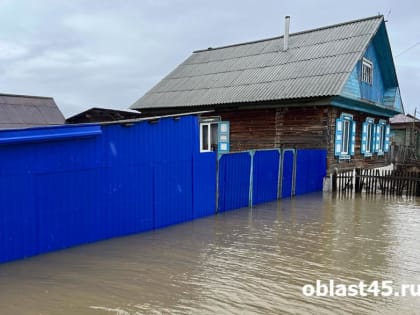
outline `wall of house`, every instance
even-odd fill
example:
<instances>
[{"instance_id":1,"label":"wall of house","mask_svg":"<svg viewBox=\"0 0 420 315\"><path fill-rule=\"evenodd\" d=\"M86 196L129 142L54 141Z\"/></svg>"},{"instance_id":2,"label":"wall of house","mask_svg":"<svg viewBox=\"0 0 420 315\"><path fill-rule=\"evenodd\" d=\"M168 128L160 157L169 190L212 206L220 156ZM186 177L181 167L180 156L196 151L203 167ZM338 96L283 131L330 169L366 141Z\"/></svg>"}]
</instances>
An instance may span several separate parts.
<instances>
[{"instance_id":1,"label":"wall of house","mask_svg":"<svg viewBox=\"0 0 420 315\"><path fill-rule=\"evenodd\" d=\"M256 149L264 149L275 148L276 127L275 122L275 109L263 109L261 110L240 110L211 113L211 116L216 115L220 116L222 120L230 121L230 151L235 152Z\"/></svg>"},{"instance_id":2,"label":"wall of house","mask_svg":"<svg viewBox=\"0 0 420 315\"><path fill-rule=\"evenodd\" d=\"M304 107L280 107L275 109L249 110L220 111L215 113L223 120L230 121L230 151L235 152L256 149L283 148L292 148L303 149L308 148L328 150L327 161L328 173L333 172L335 168L342 169L351 169L356 167L369 168L379 167L387 165L387 152L383 157L375 154L371 157L366 157L360 153L361 142L362 124L369 117L374 118L376 123L381 119L387 120L387 118L331 106L308 106ZM356 134L355 155L349 160L340 160L334 156L335 121L343 112L353 115L356 125Z\"/></svg>"},{"instance_id":3,"label":"wall of house","mask_svg":"<svg viewBox=\"0 0 420 315\"><path fill-rule=\"evenodd\" d=\"M230 122L230 150L233 152L256 149L283 148L327 148L328 138L328 130L327 126L328 118L328 108L312 106L310 107L288 107L273 109L249 110L240 110L225 112L216 112L216 115L220 116L222 120L226 120Z\"/></svg>"},{"instance_id":4,"label":"wall of house","mask_svg":"<svg viewBox=\"0 0 420 315\"><path fill-rule=\"evenodd\" d=\"M277 147L286 148L290 147L295 148L327 148L328 142L328 136L329 132L328 127L328 107L310 106L308 107L290 107L280 108L276 110L276 136L275 143Z\"/></svg>"},{"instance_id":5,"label":"wall of house","mask_svg":"<svg viewBox=\"0 0 420 315\"><path fill-rule=\"evenodd\" d=\"M366 157L361 154L361 143L362 125L368 117L374 118L376 124L380 119L389 120L385 117L372 115L370 114L334 107L329 107L329 122L328 122L330 133L329 135L327 163L328 167L327 173L332 173L335 168L340 169L367 168L371 168L380 167L388 165L388 153L385 153L382 157L375 154L371 157ZM353 120L356 121L356 132L355 155L349 160L340 160L334 156L335 134L335 119L339 117L343 113L345 113L353 115Z\"/></svg>"},{"instance_id":6,"label":"wall of house","mask_svg":"<svg viewBox=\"0 0 420 315\"><path fill-rule=\"evenodd\" d=\"M375 49L373 44L370 44L365 52L364 57L371 61L373 65L373 80L372 84L369 84L360 80L361 76L362 61L360 59L355 66L342 90L342 96L346 96L352 98L363 100L366 100L380 104L384 104L384 93L385 89L384 85L380 66ZM396 92L394 88L392 95L389 95L388 94L388 99L391 96L394 98Z\"/></svg>"}]
</instances>

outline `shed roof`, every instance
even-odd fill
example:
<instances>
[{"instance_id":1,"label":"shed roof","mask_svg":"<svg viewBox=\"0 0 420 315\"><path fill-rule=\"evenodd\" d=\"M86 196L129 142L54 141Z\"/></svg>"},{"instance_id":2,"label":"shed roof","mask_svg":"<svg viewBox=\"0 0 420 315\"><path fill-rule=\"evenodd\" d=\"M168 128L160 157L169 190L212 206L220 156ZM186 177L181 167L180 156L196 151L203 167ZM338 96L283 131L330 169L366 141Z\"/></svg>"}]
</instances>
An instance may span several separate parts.
<instances>
[{"instance_id":1,"label":"shed roof","mask_svg":"<svg viewBox=\"0 0 420 315\"><path fill-rule=\"evenodd\" d=\"M355 65L362 55L383 21L383 16L375 16L367 18L306 31L290 34L288 51L283 51L283 36L246 43L196 51L173 71L131 106L132 109L164 108L238 103L282 100L339 95L344 84Z\"/></svg>"},{"instance_id":2,"label":"shed roof","mask_svg":"<svg viewBox=\"0 0 420 315\"><path fill-rule=\"evenodd\" d=\"M94 107L89 109L70 117L66 119L66 122L71 124L80 123L98 122L117 121L130 119L134 119L142 117L138 111L130 110L119 110L115 109L101 108Z\"/></svg>"},{"instance_id":3,"label":"shed roof","mask_svg":"<svg viewBox=\"0 0 420 315\"><path fill-rule=\"evenodd\" d=\"M61 125L65 123L65 118L57 106L53 98L49 97L5 94L0 94L0 129L18 129L38 126Z\"/></svg>"},{"instance_id":4,"label":"shed roof","mask_svg":"<svg viewBox=\"0 0 420 315\"><path fill-rule=\"evenodd\" d=\"M420 122L420 120L411 115L398 114L390 118L390 123L393 124L402 124L407 123Z\"/></svg>"}]
</instances>

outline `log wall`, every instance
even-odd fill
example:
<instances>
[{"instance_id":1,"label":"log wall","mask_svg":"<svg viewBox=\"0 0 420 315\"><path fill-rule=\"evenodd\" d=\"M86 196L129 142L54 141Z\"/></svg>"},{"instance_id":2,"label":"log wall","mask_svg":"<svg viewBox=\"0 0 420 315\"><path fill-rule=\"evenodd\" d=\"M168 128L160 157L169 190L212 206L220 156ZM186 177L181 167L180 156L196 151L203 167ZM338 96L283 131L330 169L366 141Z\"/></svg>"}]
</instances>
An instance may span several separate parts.
<instances>
[{"instance_id":1,"label":"log wall","mask_svg":"<svg viewBox=\"0 0 420 315\"><path fill-rule=\"evenodd\" d=\"M328 149L327 160L328 174L332 173L334 169L373 168L388 165L388 154L381 156L375 154L371 157L364 157L360 152L362 124L368 116L375 119L375 124L380 119L387 119L387 118L330 106L303 106L301 107L281 107L269 109L238 110L226 111L217 111L211 114L220 116L222 120L230 121L230 143L232 152L256 149L283 148L294 148L298 149L307 148ZM356 124L356 133L355 156L350 160L339 160L334 155L335 119L343 113L352 114Z\"/></svg>"},{"instance_id":2,"label":"log wall","mask_svg":"<svg viewBox=\"0 0 420 315\"><path fill-rule=\"evenodd\" d=\"M371 157L365 157L361 153L361 141L362 125L368 116L375 119L375 125L380 119L389 120L385 117L379 116L334 107L329 107L329 128L330 132L328 144L328 153L327 157L328 161L328 173L332 173L335 168L339 169L370 168L382 167L388 165L388 153L382 156L375 154ZM353 115L353 120L356 121L356 132L355 155L349 160L339 160L334 155L335 119L339 117L341 113L345 113Z\"/></svg>"}]
</instances>

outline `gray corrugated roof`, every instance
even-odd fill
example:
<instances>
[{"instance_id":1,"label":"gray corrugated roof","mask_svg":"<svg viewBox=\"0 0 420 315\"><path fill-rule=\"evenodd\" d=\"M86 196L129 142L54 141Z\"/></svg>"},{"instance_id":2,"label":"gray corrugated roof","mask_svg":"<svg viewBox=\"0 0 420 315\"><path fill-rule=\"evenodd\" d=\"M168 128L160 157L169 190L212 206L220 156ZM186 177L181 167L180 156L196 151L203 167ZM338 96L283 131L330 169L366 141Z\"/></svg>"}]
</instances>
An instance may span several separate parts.
<instances>
[{"instance_id":1,"label":"gray corrugated roof","mask_svg":"<svg viewBox=\"0 0 420 315\"><path fill-rule=\"evenodd\" d=\"M420 120L410 115L399 114L390 118L390 122L391 124L408 123L419 122Z\"/></svg>"},{"instance_id":2,"label":"gray corrugated roof","mask_svg":"<svg viewBox=\"0 0 420 315\"><path fill-rule=\"evenodd\" d=\"M196 51L173 71L130 107L134 109L207 105L248 102L266 101L338 95L349 74L364 51L383 20L382 15L298 33L290 34L288 51L283 52L283 37L279 37L218 48Z\"/></svg>"},{"instance_id":3,"label":"gray corrugated roof","mask_svg":"<svg viewBox=\"0 0 420 315\"><path fill-rule=\"evenodd\" d=\"M64 124L65 120L63 115L52 98L21 95L0 94L0 129L15 129L39 126L58 125Z\"/></svg>"}]
</instances>

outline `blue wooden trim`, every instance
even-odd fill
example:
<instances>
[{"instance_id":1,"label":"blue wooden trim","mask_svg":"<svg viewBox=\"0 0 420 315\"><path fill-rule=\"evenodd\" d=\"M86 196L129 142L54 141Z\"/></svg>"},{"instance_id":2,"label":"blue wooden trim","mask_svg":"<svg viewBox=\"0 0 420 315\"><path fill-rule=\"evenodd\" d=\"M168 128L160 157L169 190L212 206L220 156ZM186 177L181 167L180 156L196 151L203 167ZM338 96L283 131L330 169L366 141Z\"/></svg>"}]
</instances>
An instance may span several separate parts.
<instances>
[{"instance_id":1,"label":"blue wooden trim","mask_svg":"<svg viewBox=\"0 0 420 315\"><path fill-rule=\"evenodd\" d=\"M35 129L6 131L2 131L0 134L0 144L4 145L7 144L16 144L34 142L38 142L58 140L64 140L74 138L88 137L95 136L102 134L101 126L95 125L87 125L89 126L63 127L39 128Z\"/></svg>"},{"instance_id":2,"label":"blue wooden trim","mask_svg":"<svg viewBox=\"0 0 420 315\"><path fill-rule=\"evenodd\" d=\"M343 138L342 139L343 134L343 119L339 118L337 118L335 124L335 144L334 148L335 156L341 157Z\"/></svg>"},{"instance_id":3,"label":"blue wooden trim","mask_svg":"<svg viewBox=\"0 0 420 315\"><path fill-rule=\"evenodd\" d=\"M384 142L385 140L384 147L384 152L389 152L390 144L390 126L391 125L387 124L385 126L385 137Z\"/></svg>"},{"instance_id":4,"label":"blue wooden trim","mask_svg":"<svg viewBox=\"0 0 420 315\"><path fill-rule=\"evenodd\" d=\"M391 117L399 113L395 109L382 107L374 104L346 97L338 96L331 100L330 104L337 107L351 110L355 111L359 111L370 114L388 117Z\"/></svg>"},{"instance_id":5,"label":"blue wooden trim","mask_svg":"<svg viewBox=\"0 0 420 315\"><path fill-rule=\"evenodd\" d=\"M350 155L353 156L355 155L355 144L356 140L355 136L356 132L356 123L353 119L351 122L351 131L349 140L350 144L349 143L350 149Z\"/></svg>"}]
</instances>

